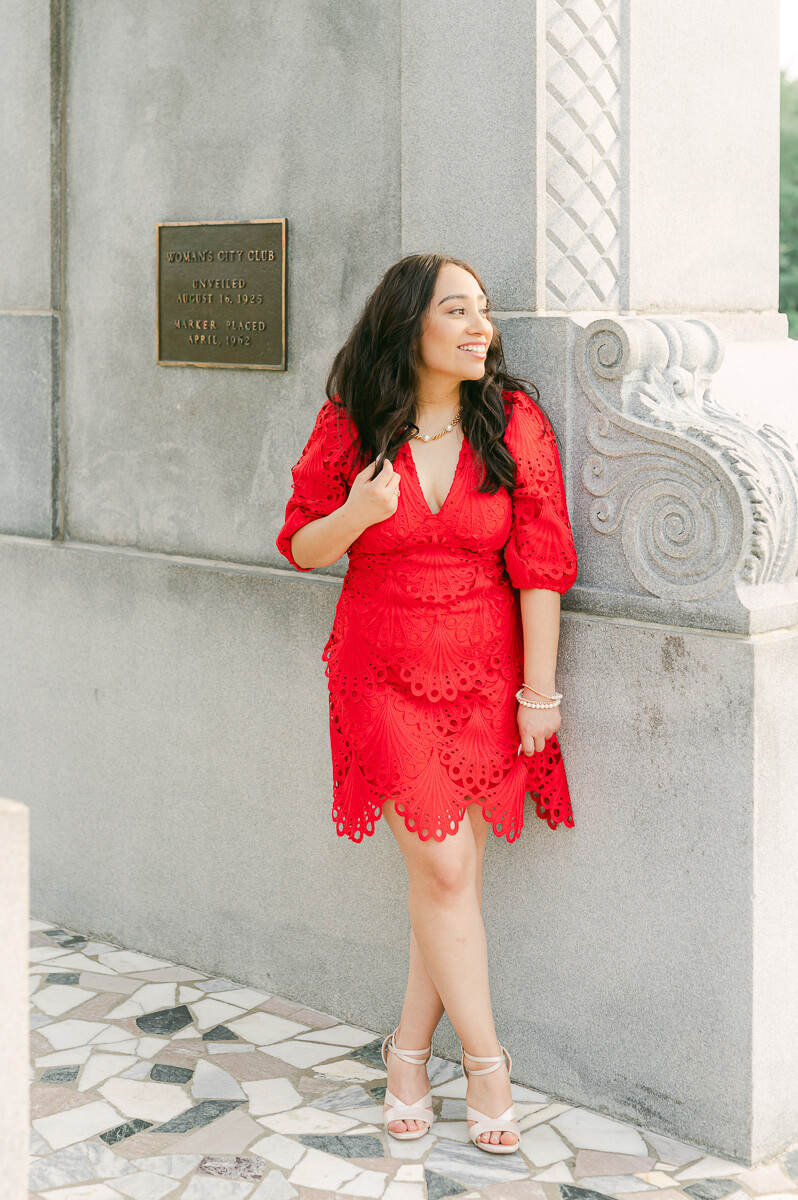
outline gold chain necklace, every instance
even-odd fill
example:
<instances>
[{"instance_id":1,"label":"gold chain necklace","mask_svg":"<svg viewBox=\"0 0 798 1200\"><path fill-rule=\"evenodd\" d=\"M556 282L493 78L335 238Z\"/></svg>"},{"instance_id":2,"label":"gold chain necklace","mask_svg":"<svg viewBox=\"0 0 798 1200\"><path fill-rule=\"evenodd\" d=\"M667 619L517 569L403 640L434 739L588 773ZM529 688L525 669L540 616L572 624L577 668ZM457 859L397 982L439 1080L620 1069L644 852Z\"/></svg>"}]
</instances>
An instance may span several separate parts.
<instances>
[{"instance_id":1,"label":"gold chain necklace","mask_svg":"<svg viewBox=\"0 0 798 1200\"><path fill-rule=\"evenodd\" d=\"M461 415L461 409L458 412L451 422L440 432L434 435L422 435L418 433L412 436L414 440L420 440L424 442L428 442L432 440L437 440L453 429L456 424L460 421Z\"/></svg>"}]
</instances>

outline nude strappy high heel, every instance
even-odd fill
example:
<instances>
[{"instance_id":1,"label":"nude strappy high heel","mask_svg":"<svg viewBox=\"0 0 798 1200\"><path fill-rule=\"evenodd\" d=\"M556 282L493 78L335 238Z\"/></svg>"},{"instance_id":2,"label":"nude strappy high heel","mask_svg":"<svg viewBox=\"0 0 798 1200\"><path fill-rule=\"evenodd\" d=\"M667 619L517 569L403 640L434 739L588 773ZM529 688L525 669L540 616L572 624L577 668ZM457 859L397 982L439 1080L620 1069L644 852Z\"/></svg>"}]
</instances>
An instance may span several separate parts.
<instances>
[{"instance_id":1,"label":"nude strappy high heel","mask_svg":"<svg viewBox=\"0 0 798 1200\"><path fill-rule=\"evenodd\" d=\"M390 1136L399 1140L410 1140L422 1137L432 1128L433 1114L431 1089L413 1104L406 1104L386 1088L385 1102L392 1106L384 1114L383 1118L386 1131ZM424 1065L432 1055L432 1045L422 1050L407 1050L395 1046L395 1035L398 1031L398 1027L383 1040L381 1051L382 1058L387 1070L386 1047L404 1061L416 1065ZM426 1122L427 1128L397 1132L388 1129L388 1124L398 1120L414 1120Z\"/></svg>"},{"instance_id":2,"label":"nude strappy high heel","mask_svg":"<svg viewBox=\"0 0 798 1200\"><path fill-rule=\"evenodd\" d=\"M520 1134L515 1117L514 1106L511 1102L509 1107L496 1118L492 1118L467 1104L466 1119L477 1123L467 1128L471 1141L481 1149L490 1153L506 1154L518 1151L520 1144ZM466 1052L461 1051L461 1069L466 1078L470 1075L483 1075L498 1070L506 1057L508 1075L511 1069L511 1058L507 1050L502 1046L500 1055L481 1057L467 1054L474 1061L492 1064L480 1069L467 1069L464 1060ZM514 1133L518 1141L511 1145L478 1141L480 1135L493 1131Z\"/></svg>"}]
</instances>

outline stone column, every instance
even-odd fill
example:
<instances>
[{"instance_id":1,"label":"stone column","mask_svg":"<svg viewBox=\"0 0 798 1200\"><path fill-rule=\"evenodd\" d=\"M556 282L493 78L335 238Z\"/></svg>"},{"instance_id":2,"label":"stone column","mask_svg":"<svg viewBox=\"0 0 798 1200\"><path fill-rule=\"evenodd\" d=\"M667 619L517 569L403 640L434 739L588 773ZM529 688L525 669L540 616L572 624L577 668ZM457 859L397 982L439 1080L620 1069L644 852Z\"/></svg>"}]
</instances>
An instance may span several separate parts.
<instances>
[{"instance_id":1,"label":"stone column","mask_svg":"<svg viewBox=\"0 0 798 1200\"><path fill-rule=\"evenodd\" d=\"M29 917L28 894L28 808L14 801L0 799L0 979L0 1106L0 1176L3 1180L2 1195L10 1200L21 1200L28 1195L29 1104L28 1099L28 937Z\"/></svg>"},{"instance_id":2,"label":"stone column","mask_svg":"<svg viewBox=\"0 0 798 1200\"><path fill-rule=\"evenodd\" d=\"M538 842L535 862L502 859L487 905L492 930L507 922L507 879L523 895L534 872L538 903L511 922L503 949L516 964L515 983L502 976L495 992L499 1030L513 1051L518 1076L554 1094L749 1162L779 1151L798 1136L798 910L791 898L798 871L798 772L789 749L798 712L798 484L795 407L798 358L778 305L778 4L763 0L753 21L746 0L545 0L507 5L487 32L477 2L459 5L457 22L416 0L403 4L403 250L445 248L473 263L488 284L512 370L535 381L560 439L580 565L578 582L565 599L560 680L565 695L563 741L574 801L575 829Z\"/></svg>"}]
</instances>

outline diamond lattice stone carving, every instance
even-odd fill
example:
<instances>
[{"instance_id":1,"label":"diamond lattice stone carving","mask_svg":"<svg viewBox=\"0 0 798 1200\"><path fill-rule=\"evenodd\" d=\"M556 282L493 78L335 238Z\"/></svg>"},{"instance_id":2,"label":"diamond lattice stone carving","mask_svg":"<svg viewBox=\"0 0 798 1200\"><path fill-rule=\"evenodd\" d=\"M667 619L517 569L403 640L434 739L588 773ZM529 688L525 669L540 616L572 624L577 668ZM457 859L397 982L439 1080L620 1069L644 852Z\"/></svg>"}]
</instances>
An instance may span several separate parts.
<instances>
[{"instance_id":1,"label":"diamond lattice stone carving","mask_svg":"<svg viewBox=\"0 0 798 1200\"><path fill-rule=\"evenodd\" d=\"M620 305L619 282L619 187L621 150L620 127L620 52L618 24L621 0L548 0L547 26L547 307L559 310L617 309Z\"/></svg>"}]
</instances>

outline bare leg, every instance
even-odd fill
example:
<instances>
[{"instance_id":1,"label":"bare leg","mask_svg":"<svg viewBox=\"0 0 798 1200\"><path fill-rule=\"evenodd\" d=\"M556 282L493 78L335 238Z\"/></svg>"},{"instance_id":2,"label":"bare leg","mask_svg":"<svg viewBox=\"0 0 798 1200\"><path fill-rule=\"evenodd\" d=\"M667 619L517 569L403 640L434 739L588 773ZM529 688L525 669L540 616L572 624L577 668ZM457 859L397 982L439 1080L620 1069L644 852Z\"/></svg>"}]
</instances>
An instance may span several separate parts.
<instances>
[{"instance_id":1,"label":"bare leg","mask_svg":"<svg viewBox=\"0 0 798 1200\"><path fill-rule=\"evenodd\" d=\"M416 833L410 833L391 804L383 812L404 856L409 878L409 909L415 941L415 954L411 944L411 970L397 1045L414 1049L429 1044L443 1004L464 1046L474 1055L497 1054L498 1048L489 995L486 939L480 911L482 856L489 827L475 806L470 806L457 834L447 836L442 842L422 842ZM468 1099L476 1107L497 1117L511 1102L509 1078L503 1069L469 1079ZM389 1055L396 1069L391 1072L391 1090L411 1103L425 1092L422 1068L402 1063L403 1073L397 1068L401 1060ZM515 1144L514 1134L485 1133L482 1140ZM418 1127L418 1122L392 1122L395 1131Z\"/></svg>"}]
</instances>

